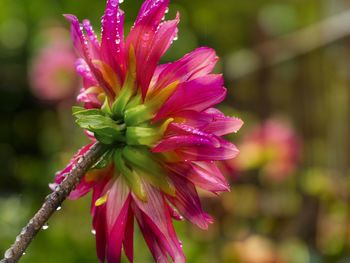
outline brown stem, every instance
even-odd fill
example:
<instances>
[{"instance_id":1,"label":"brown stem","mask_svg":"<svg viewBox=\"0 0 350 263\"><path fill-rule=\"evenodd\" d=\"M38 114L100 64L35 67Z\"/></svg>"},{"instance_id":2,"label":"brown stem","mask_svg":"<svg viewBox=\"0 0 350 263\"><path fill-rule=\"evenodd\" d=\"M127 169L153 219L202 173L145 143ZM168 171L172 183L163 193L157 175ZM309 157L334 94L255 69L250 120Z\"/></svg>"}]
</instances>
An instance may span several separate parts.
<instances>
[{"instance_id":1,"label":"brown stem","mask_svg":"<svg viewBox=\"0 0 350 263\"><path fill-rule=\"evenodd\" d=\"M40 209L23 229L16 239L13 245L5 252L4 257L0 262L1 263L17 263L35 236L61 204L78 184L84 175L89 169L101 156L105 152L105 147L99 143L95 143L77 162L73 167L70 173L66 177L60 185L56 187L55 191L48 195Z\"/></svg>"}]
</instances>

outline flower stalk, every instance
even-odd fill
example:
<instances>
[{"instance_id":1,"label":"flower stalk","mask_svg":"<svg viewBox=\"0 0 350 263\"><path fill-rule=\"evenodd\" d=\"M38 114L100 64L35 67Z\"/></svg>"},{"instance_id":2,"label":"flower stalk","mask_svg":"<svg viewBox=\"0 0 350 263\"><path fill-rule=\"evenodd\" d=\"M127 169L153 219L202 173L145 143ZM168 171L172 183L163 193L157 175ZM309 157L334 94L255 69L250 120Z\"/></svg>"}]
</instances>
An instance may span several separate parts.
<instances>
[{"instance_id":1,"label":"flower stalk","mask_svg":"<svg viewBox=\"0 0 350 263\"><path fill-rule=\"evenodd\" d=\"M0 262L1 263L17 263L38 232L44 227L46 223L53 214L60 206L70 193L79 183L88 170L95 164L107 149L105 145L97 142L84 154L80 157L72 169L66 176L64 180L59 184L51 194L47 196L42 206L23 229L16 239L13 245L5 252L4 257Z\"/></svg>"}]
</instances>

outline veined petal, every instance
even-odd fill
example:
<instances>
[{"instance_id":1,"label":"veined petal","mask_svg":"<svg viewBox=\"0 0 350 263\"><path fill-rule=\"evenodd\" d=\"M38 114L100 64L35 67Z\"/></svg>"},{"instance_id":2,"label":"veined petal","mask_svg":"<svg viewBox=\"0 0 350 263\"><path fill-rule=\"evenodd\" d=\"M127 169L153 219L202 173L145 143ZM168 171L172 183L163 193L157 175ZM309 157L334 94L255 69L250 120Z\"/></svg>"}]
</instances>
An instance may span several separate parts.
<instances>
[{"instance_id":1,"label":"veined petal","mask_svg":"<svg viewBox=\"0 0 350 263\"><path fill-rule=\"evenodd\" d=\"M102 19L102 30L101 51L101 55L102 59L112 67L118 74L121 83L124 81L125 73L125 62L124 39L124 12L119 9L119 0L108 0L106 8L105 13Z\"/></svg>"},{"instance_id":2,"label":"veined petal","mask_svg":"<svg viewBox=\"0 0 350 263\"><path fill-rule=\"evenodd\" d=\"M108 96L114 97L115 95L112 89L109 85L104 79L101 72L97 69L96 69L92 63L92 60L91 53L89 50L88 43L82 31L82 28L80 24L78 19L73 15L65 15L65 16L69 22L70 20L71 26L71 33L73 40L74 45L77 52L81 57L83 57L90 69L94 76L101 86L105 91Z\"/></svg>"},{"instance_id":3,"label":"veined petal","mask_svg":"<svg viewBox=\"0 0 350 263\"><path fill-rule=\"evenodd\" d=\"M96 249L97 255L99 259L101 262L105 262L106 254L107 237L106 224L106 206L104 205L99 207L94 211L93 218L93 230L95 231L96 235L95 240L96 238Z\"/></svg>"},{"instance_id":4,"label":"veined petal","mask_svg":"<svg viewBox=\"0 0 350 263\"><path fill-rule=\"evenodd\" d=\"M154 152L165 152L183 148L186 147L214 147L214 146L213 142L204 137L192 135L184 135L180 136L172 136L163 140L162 140L151 150Z\"/></svg>"},{"instance_id":5,"label":"veined petal","mask_svg":"<svg viewBox=\"0 0 350 263\"><path fill-rule=\"evenodd\" d=\"M156 76L158 76L157 80L154 85L156 89L160 89L164 87L175 81L179 81L180 83L201 77L211 73L217 63L218 59L214 50L206 47L201 47L186 55L178 61L171 63L163 65L158 66Z\"/></svg>"},{"instance_id":6,"label":"veined petal","mask_svg":"<svg viewBox=\"0 0 350 263\"><path fill-rule=\"evenodd\" d=\"M182 160L187 161L210 161L227 160L236 157L239 152L235 145L220 138L220 145L217 147L206 146L200 147L186 147L176 150L176 152Z\"/></svg>"},{"instance_id":7,"label":"veined petal","mask_svg":"<svg viewBox=\"0 0 350 263\"><path fill-rule=\"evenodd\" d=\"M178 19L164 23L161 27L160 24L169 3L169 0L147 0L143 4L137 19L127 39L127 48L134 46L137 63L137 76L138 82L141 87L143 98L145 98L149 85L159 59L164 53L169 46L169 42L173 39L178 21ZM159 45L157 50L152 49L153 45ZM157 60L155 64L153 62Z\"/></svg>"},{"instance_id":8,"label":"veined petal","mask_svg":"<svg viewBox=\"0 0 350 263\"><path fill-rule=\"evenodd\" d=\"M122 242L123 244L125 229L127 224L129 207L130 207L131 196L129 195L122 207L118 216L110 233L108 238L107 249L107 262L110 263L120 263L121 256ZM108 209L108 202L107 204L107 209ZM108 210L107 210L107 214L108 214Z\"/></svg>"},{"instance_id":9,"label":"veined petal","mask_svg":"<svg viewBox=\"0 0 350 263\"><path fill-rule=\"evenodd\" d=\"M229 191L229 186L226 180L217 166L215 162L209 161L203 162L194 162L182 163L168 164L169 169L173 172L182 177L190 181L197 186L205 190L215 193L226 191Z\"/></svg>"},{"instance_id":10,"label":"veined petal","mask_svg":"<svg viewBox=\"0 0 350 263\"><path fill-rule=\"evenodd\" d=\"M89 20L85 19L82 24L86 32L87 36L88 43L90 47L90 51L91 53L92 59L100 59L100 45L96 35L91 24Z\"/></svg>"},{"instance_id":11,"label":"veined petal","mask_svg":"<svg viewBox=\"0 0 350 263\"><path fill-rule=\"evenodd\" d=\"M147 243L152 251L154 258L157 260L158 252L156 255L156 247L161 248L169 253L174 262L179 263L185 262L184 255L179 241L176 236L175 231L172 224L170 214L165 202L164 198L161 193L155 190L152 186L147 183L144 183L144 186L148 194L148 202L143 202L139 200L135 197L134 199L138 209L144 213L143 219L139 217L137 218L140 223L141 220L141 225L143 220L149 221L147 225L151 227L153 232L156 236L156 244L148 239ZM167 261L156 261L159 262L165 262Z\"/></svg>"},{"instance_id":12,"label":"veined petal","mask_svg":"<svg viewBox=\"0 0 350 263\"><path fill-rule=\"evenodd\" d=\"M202 77L189 81L180 84L176 90L160 109L154 119L156 121L176 114L181 111L187 110L202 111L208 109L208 108L221 102L225 98L226 94L226 90L223 86L223 79L221 75L216 75L212 74L207 76Z\"/></svg>"},{"instance_id":13,"label":"veined petal","mask_svg":"<svg viewBox=\"0 0 350 263\"><path fill-rule=\"evenodd\" d=\"M128 213L128 217L127 219L124 237L123 244L125 254L129 260L130 262L134 262L133 251L134 251L133 246L134 225L134 215L131 206L130 207Z\"/></svg>"},{"instance_id":14,"label":"veined petal","mask_svg":"<svg viewBox=\"0 0 350 263\"><path fill-rule=\"evenodd\" d=\"M203 131L210 134L214 134L218 136L221 136L232 133L236 133L243 125L243 121L238 118L232 117L228 117L226 116L218 110L211 108L207 110L202 112L197 112L192 110L188 111L184 111L177 113L175 117L181 119L182 123L186 124L186 125L194 127Z\"/></svg>"},{"instance_id":15,"label":"veined petal","mask_svg":"<svg viewBox=\"0 0 350 263\"><path fill-rule=\"evenodd\" d=\"M182 214L185 218L194 224L203 229L207 229L209 224L213 222L213 219L207 214L203 211L200 202L198 194L193 183L184 178L177 175L172 175L171 177L175 186L176 190L176 197L167 197Z\"/></svg>"}]
</instances>

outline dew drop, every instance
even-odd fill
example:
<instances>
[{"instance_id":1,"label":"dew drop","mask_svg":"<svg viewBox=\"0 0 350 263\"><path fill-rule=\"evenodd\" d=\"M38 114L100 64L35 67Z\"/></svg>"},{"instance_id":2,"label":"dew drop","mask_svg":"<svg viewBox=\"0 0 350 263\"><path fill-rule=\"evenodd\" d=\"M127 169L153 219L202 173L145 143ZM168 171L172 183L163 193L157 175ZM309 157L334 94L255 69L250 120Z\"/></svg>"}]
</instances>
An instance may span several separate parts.
<instances>
[{"instance_id":1,"label":"dew drop","mask_svg":"<svg viewBox=\"0 0 350 263\"><path fill-rule=\"evenodd\" d=\"M94 229L92 229L91 232L93 235L96 235L96 230Z\"/></svg>"},{"instance_id":2,"label":"dew drop","mask_svg":"<svg viewBox=\"0 0 350 263\"><path fill-rule=\"evenodd\" d=\"M178 36L175 36L173 40L174 41L178 40Z\"/></svg>"},{"instance_id":3,"label":"dew drop","mask_svg":"<svg viewBox=\"0 0 350 263\"><path fill-rule=\"evenodd\" d=\"M61 210L61 206L59 206L56 208L56 212L57 211Z\"/></svg>"},{"instance_id":4,"label":"dew drop","mask_svg":"<svg viewBox=\"0 0 350 263\"><path fill-rule=\"evenodd\" d=\"M165 11L165 15L166 14L169 12L169 8L167 7Z\"/></svg>"},{"instance_id":5,"label":"dew drop","mask_svg":"<svg viewBox=\"0 0 350 263\"><path fill-rule=\"evenodd\" d=\"M26 255L26 252L23 252L22 256L23 254L23 256Z\"/></svg>"},{"instance_id":6,"label":"dew drop","mask_svg":"<svg viewBox=\"0 0 350 263\"><path fill-rule=\"evenodd\" d=\"M46 230L50 227L46 224L42 226L43 231L44 230Z\"/></svg>"},{"instance_id":7,"label":"dew drop","mask_svg":"<svg viewBox=\"0 0 350 263\"><path fill-rule=\"evenodd\" d=\"M117 0L110 0L110 3L112 7L116 7L118 2Z\"/></svg>"},{"instance_id":8,"label":"dew drop","mask_svg":"<svg viewBox=\"0 0 350 263\"><path fill-rule=\"evenodd\" d=\"M119 4L122 4L124 1L125 0L119 0Z\"/></svg>"},{"instance_id":9,"label":"dew drop","mask_svg":"<svg viewBox=\"0 0 350 263\"><path fill-rule=\"evenodd\" d=\"M115 42L117 45L120 44L121 41L120 38L117 38L115 41Z\"/></svg>"}]
</instances>

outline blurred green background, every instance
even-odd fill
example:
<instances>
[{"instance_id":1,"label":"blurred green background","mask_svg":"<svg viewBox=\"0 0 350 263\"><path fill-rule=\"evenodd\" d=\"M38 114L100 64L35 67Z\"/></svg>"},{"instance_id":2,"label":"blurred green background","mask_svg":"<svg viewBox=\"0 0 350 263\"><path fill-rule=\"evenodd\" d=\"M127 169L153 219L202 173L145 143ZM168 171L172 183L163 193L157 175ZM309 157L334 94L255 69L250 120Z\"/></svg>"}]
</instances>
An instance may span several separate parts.
<instances>
[{"instance_id":1,"label":"blurred green background","mask_svg":"<svg viewBox=\"0 0 350 263\"><path fill-rule=\"evenodd\" d=\"M215 217L216 221L207 231L200 231L186 222L175 223L189 263L239 262L250 263L287 263L350 262L350 180L349 163L350 37L350 0L172 0L167 18L173 18L177 9L181 14L179 37L165 56L163 61L172 61L201 45L213 47L220 56L217 72L224 72L229 95L221 107L225 112L243 118L245 125L238 134L229 138L243 150L237 161L224 163L223 168L231 183L232 191L217 198L201 192L204 208ZM68 26L61 14L72 13L81 18L90 18L98 31L105 0L0 0L0 235L0 255L8 248L21 228L40 205L43 199L49 192L48 183L52 182L56 171L63 168L74 151L86 143L85 135L75 126L70 111L80 84L72 71L70 40L66 30ZM48 222L49 228L38 235L20 262L53 262L96 262L94 237L91 233L89 206L90 196L77 201L66 201L58 212ZM126 11L127 29L131 26L142 1L126 0L121 7ZM136 262L153 262L140 234L136 233Z\"/></svg>"}]
</instances>

